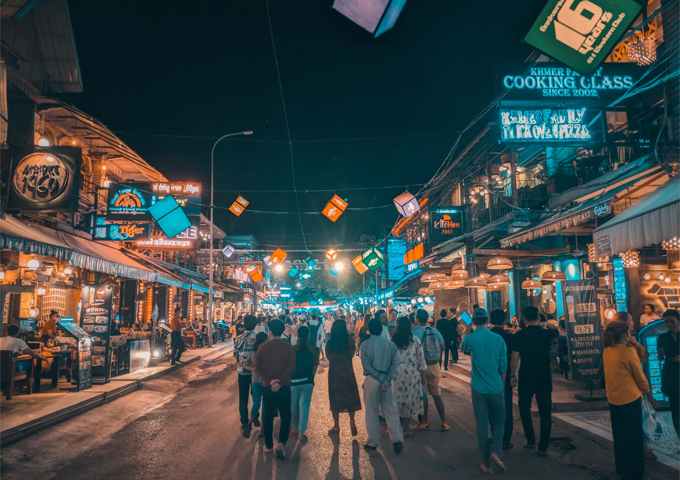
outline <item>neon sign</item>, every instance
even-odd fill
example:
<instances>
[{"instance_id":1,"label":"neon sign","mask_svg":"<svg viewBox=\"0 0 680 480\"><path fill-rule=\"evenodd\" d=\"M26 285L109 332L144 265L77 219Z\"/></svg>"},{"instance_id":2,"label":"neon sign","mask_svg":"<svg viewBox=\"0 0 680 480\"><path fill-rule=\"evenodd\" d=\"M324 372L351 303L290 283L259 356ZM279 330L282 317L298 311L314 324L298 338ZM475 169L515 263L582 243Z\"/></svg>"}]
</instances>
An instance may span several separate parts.
<instances>
[{"instance_id":1,"label":"neon sign","mask_svg":"<svg viewBox=\"0 0 680 480\"><path fill-rule=\"evenodd\" d=\"M545 108L529 109L525 110L501 108L500 113L501 142L511 143L574 144L592 143L602 141L601 121L592 120L590 113L586 108L565 108L561 109Z\"/></svg>"},{"instance_id":2,"label":"neon sign","mask_svg":"<svg viewBox=\"0 0 680 480\"><path fill-rule=\"evenodd\" d=\"M151 204L151 194L144 189L149 187L147 185L133 186L117 185L109 188L108 195L108 202L107 219L112 220L119 220L146 221L151 219L148 208Z\"/></svg>"},{"instance_id":3,"label":"neon sign","mask_svg":"<svg viewBox=\"0 0 680 480\"><path fill-rule=\"evenodd\" d=\"M201 195L201 183L183 182L173 182L171 183L152 183L151 188L153 193L162 194L170 194L174 195L178 194L187 195Z\"/></svg>"}]
</instances>

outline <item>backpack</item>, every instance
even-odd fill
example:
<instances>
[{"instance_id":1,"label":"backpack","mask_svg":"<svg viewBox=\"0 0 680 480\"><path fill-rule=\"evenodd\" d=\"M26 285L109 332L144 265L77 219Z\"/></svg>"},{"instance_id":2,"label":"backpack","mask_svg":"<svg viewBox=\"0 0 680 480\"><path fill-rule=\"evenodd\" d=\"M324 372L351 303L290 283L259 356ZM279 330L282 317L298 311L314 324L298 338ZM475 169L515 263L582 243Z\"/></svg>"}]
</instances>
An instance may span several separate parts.
<instances>
[{"instance_id":1,"label":"backpack","mask_svg":"<svg viewBox=\"0 0 680 480\"><path fill-rule=\"evenodd\" d=\"M440 360L441 354L441 349L435 333L432 328L428 326L429 327L425 327L425 332L423 338L422 344L425 361L427 365L438 364Z\"/></svg>"},{"instance_id":2,"label":"backpack","mask_svg":"<svg viewBox=\"0 0 680 480\"><path fill-rule=\"evenodd\" d=\"M307 323L307 325L310 331L309 338L309 344L315 347L318 347L318 333L319 327L320 325L318 321L314 320L313 320ZM316 323L313 326L312 322Z\"/></svg>"}]
</instances>

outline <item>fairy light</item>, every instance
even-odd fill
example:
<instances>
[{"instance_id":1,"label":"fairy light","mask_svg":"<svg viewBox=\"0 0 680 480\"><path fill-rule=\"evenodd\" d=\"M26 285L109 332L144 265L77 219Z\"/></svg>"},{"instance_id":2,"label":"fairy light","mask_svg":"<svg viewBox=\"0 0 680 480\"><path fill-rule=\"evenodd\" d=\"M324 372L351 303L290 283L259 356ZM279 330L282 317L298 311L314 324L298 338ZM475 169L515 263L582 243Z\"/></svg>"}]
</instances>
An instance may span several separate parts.
<instances>
[{"instance_id":1,"label":"fairy light","mask_svg":"<svg viewBox=\"0 0 680 480\"><path fill-rule=\"evenodd\" d=\"M589 262L597 262L597 256L596 249L594 244L587 244L588 252L588 258Z\"/></svg>"},{"instance_id":2,"label":"fairy light","mask_svg":"<svg viewBox=\"0 0 680 480\"><path fill-rule=\"evenodd\" d=\"M629 59L635 61L640 66L651 65L657 59L656 48L656 41L652 38L642 38L634 42L631 42L627 47Z\"/></svg>"},{"instance_id":3,"label":"fairy light","mask_svg":"<svg viewBox=\"0 0 680 480\"><path fill-rule=\"evenodd\" d=\"M623 260L623 266L626 268L633 268L639 266L639 255L637 251L633 250L630 250L620 254L620 256Z\"/></svg>"},{"instance_id":4,"label":"fairy light","mask_svg":"<svg viewBox=\"0 0 680 480\"><path fill-rule=\"evenodd\" d=\"M150 286L147 291L146 310L146 321L149 322L151 321L152 311L153 294L153 290Z\"/></svg>"},{"instance_id":5,"label":"fairy light","mask_svg":"<svg viewBox=\"0 0 680 480\"><path fill-rule=\"evenodd\" d=\"M671 239L666 241L666 240L662 242L662 248L665 250L680 250L680 239L676 236Z\"/></svg>"}]
</instances>

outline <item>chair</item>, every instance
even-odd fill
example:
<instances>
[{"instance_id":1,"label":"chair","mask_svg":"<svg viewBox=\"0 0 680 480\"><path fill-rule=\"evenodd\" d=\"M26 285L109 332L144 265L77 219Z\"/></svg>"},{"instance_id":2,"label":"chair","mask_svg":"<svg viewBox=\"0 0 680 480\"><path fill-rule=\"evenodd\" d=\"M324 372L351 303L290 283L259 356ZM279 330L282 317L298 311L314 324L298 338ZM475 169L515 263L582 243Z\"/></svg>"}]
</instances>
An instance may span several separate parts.
<instances>
[{"instance_id":1,"label":"chair","mask_svg":"<svg viewBox=\"0 0 680 480\"><path fill-rule=\"evenodd\" d=\"M119 372L119 346L110 346L109 373L109 378L116 376L118 376ZM112 374L115 373L115 375Z\"/></svg>"},{"instance_id":2,"label":"chair","mask_svg":"<svg viewBox=\"0 0 680 480\"><path fill-rule=\"evenodd\" d=\"M194 332L188 331L184 333L187 335L184 338L185 347L186 346L195 349L196 347L196 336Z\"/></svg>"},{"instance_id":3,"label":"chair","mask_svg":"<svg viewBox=\"0 0 680 480\"><path fill-rule=\"evenodd\" d=\"M13 390L15 383L26 382L27 386L27 393L31 395L33 384L33 357L26 355L15 357L14 352L3 350L0 353L0 382L5 390L6 399L11 401ZM16 371L16 364L20 362L27 362L28 370Z\"/></svg>"}]
</instances>

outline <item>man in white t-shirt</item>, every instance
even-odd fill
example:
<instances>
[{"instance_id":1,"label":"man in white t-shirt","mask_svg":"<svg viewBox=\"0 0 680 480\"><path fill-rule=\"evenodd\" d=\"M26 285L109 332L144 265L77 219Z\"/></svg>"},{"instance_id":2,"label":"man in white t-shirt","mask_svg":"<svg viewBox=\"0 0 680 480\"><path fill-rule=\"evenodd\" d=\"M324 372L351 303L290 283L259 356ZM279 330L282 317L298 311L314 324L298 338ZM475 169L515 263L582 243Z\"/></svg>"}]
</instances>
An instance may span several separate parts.
<instances>
[{"instance_id":1,"label":"man in white t-shirt","mask_svg":"<svg viewBox=\"0 0 680 480\"><path fill-rule=\"evenodd\" d=\"M655 314L655 306L652 304L646 304L644 307L644 314L640 318L640 326L641 328L650 323L661 318Z\"/></svg>"},{"instance_id":2,"label":"man in white t-shirt","mask_svg":"<svg viewBox=\"0 0 680 480\"><path fill-rule=\"evenodd\" d=\"M13 352L15 356L23 354L24 355L29 355L35 358L41 359L45 362L50 362L47 358L34 351L30 348L27 345L23 340L17 338L20 330L19 326L15 325L10 325L7 329L8 336L0 338L0 350L9 351ZM23 364L27 362L19 362L16 367L20 370L24 370L27 368Z\"/></svg>"}]
</instances>

